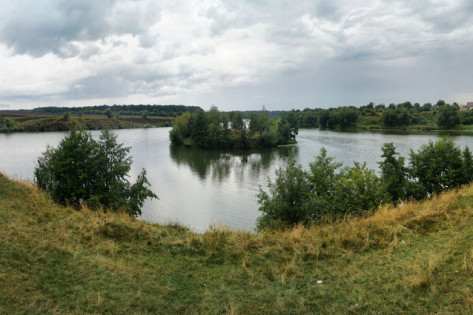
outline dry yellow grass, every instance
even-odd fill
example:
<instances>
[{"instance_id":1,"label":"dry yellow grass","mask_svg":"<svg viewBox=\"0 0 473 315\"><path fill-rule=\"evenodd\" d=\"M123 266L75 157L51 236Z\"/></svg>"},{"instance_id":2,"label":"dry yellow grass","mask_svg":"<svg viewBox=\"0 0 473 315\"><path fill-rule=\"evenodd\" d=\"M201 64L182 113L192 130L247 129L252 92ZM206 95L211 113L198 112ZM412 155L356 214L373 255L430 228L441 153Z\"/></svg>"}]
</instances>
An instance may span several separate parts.
<instances>
[{"instance_id":1,"label":"dry yellow grass","mask_svg":"<svg viewBox=\"0 0 473 315\"><path fill-rule=\"evenodd\" d=\"M193 233L184 227L155 225L136 220L123 213L90 210L84 207L79 211L53 204L34 184L0 177L0 307L12 311L58 313L137 313L244 313L251 312L302 313L319 312L328 313L369 312L473 312L473 295L471 291L473 264L473 185L451 191L421 202L408 201L397 207L385 206L363 217L348 217L344 220L310 227L296 226L290 229L262 231L258 233L232 232L224 227L216 227L202 234Z\"/></svg>"}]
</instances>

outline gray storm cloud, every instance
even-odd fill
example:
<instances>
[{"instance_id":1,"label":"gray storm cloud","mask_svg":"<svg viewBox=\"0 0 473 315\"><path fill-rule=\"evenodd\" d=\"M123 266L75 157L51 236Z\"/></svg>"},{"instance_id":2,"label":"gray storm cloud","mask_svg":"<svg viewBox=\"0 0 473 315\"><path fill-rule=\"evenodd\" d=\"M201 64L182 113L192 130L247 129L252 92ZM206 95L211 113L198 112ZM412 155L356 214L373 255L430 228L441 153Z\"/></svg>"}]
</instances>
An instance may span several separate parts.
<instances>
[{"instance_id":1,"label":"gray storm cloud","mask_svg":"<svg viewBox=\"0 0 473 315\"><path fill-rule=\"evenodd\" d=\"M470 55L473 50L473 3L469 1L416 0L382 0L369 2L360 0L308 1L239 1L217 0L169 2L118 0L88 1L32 0L0 1L0 101L18 107L49 103L92 105L96 103L184 103L206 107L214 103L224 109L258 108L264 105L271 109L360 105L370 102L388 103L408 100L421 102L434 101L439 98L462 103L472 98L473 66Z\"/></svg>"}]
</instances>

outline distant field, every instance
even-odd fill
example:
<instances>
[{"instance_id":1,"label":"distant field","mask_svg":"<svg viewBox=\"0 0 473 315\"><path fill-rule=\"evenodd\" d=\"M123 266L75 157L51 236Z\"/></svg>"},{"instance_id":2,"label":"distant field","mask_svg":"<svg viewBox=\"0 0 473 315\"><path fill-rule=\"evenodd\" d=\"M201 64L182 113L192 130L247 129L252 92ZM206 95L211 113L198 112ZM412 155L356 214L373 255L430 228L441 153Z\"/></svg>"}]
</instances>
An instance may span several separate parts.
<instances>
[{"instance_id":1,"label":"distant field","mask_svg":"<svg viewBox=\"0 0 473 315\"><path fill-rule=\"evenodd\" d=\"M174 118L172 117L166 117L148 116L146 119L139 115L127 115L117 116L109 118L104 115L76 114L70 114L68 117L62 114L42 113L26 113L19 111L0 111L0 132L18 132L23 131L27 132L50 131L68 131L73 125L88 130L111 129L142 128L145 127L157 127L170 126ZM13 122L13 126L8 128L7 123L7 119Z\"/></svg>"}]
</instances>

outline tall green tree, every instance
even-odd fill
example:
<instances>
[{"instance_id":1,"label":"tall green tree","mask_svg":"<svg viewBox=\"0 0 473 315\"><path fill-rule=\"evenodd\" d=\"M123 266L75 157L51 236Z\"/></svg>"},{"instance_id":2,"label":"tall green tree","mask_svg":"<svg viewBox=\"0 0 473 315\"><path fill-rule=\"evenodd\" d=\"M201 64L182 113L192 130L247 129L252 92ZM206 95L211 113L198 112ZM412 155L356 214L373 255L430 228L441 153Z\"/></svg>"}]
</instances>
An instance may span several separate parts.
<instances>
[{"instance_id":1,"label":"tall green tree","mask_svg":"<svg viewBox=\"0 0 473 315\"><path fill-rule=\"evenodd\" d=\"M308 176L308 179L311 185L313 193L318 196L329 196L333 195L335 182L338 180L337 169L341 167L342 163L338 162L334 162L334 157L328 157L326 149L322 147L319 154L316 158L315 161L309 164L310 168L310 172Z\"/></svg>"},{"instance_id":2,"label":"tall green tree","mask_svg":"<svg viewBox=\"0 0 473 315\"><path fill-rule=\"evenodd\" d=\"M12 128L13 130L16 124L16 121L14 119L7 117L4 120L5 126L8 131L12 130Z\"/></svg>"},{"instance_id":3,"label":"tall green tree","mask_svg":"<svg viewBox=\"0 0 473 315\"><path fill-rule=\"evenodd\" d=\"M292 110L284 115L283 114L282 121L281 119L282 124L287 124L288 127L290 132L290 139L294 140L298 134L299 128L299 122L296 111Z\"/></svg>"},{"instance_id":4,"label":"tall green tree","mask_svg":"<svg viewBox=\"0 0 473 315\"><path fill-rule=\"evenodd\" d=\"M218 109L216 106L212 105L210 109L206 114L208 123L210 124L213 123L216 125L220 124L222 122L221 115L222 114Z\"/></svg>"},{"instance_id":5,"label":"tall green tree","mask_svg":"<svg viewBox=\"0 0 473 315\"><path fill-rule=\"evenodd\" d=\"M454 128L460 124L460 116L458 112L458 107L457 107L450 105L444 105L439 108L439 111L437 121L439 128L444 129L450 129Z\"/></svg>"},{"instance_id":6,"label":"tall green tree","mask_svg":"<svg viewBox=\"0 0 473 315\"><path fill-rule=\"evenodd\" d=\"M407 106L398 106L394 108L389 108L385 109L383 113L382 120L385 126L391 127L398 126L403 126L408 125L411 123L412 119L410 111L405 107Z\"/></svg>"},{"instance_id":7,"label":"tall green tree","mask_svg":"<svg viewBox=\"0 0 473 315\"><path fill-rule=\"evenodd\" d=\"M199 147L204 147L202 148L208 147L209 128L209 124L206 116L204 111L198 109L192 116L189 122L191 132L191 136L194 143Z\"/></svg>"},{"instance_id":8,"label":"tall green tree","mask_svg":"<svg viewBox=\"0 0 473 315\"><path fill-rule=\"evenodd\" d=\"M462 152L460 148L456 146L453 140L448 138L443 138L435 142L429 141L428 144L421 146L417 153L411 149L409 154L410 158L410 163L409 167L410 175L417 184L419 195L414 197L418 198L435 193L439 193L444 190L454 188L461 184L463 179L462 172L463 161L462 158Z\"/></svg>"},{"instance_id":9,"label":"tall green tree","mask_svg":"<svg viewBox=\"0 0 473 315\"><path fill-rule=\"evenodd\" d=\"M181 115L176 117L177 118L173 121L172 128L170 131L170 139L173 144L178 144L178 145L183 143L183 139L189 137L190 135L190 130L189 123L191 116L190 112L185 112Z\"/></svg>"},{"instance_id":10,"label":"tall green tree","mask_svg":"<svg viewBox=\"0 0 473 315\"><path fill-rule=\"evenodd\" d=\"M235 112L231 112L230 115L231 128L237 130L241 130L244 128L243 117L242 113L239 111L233 111Z\"/></svg>"},{"instance_id":11,"label":"tall green tree","mask_svg":"<svg viewBox=\"0 0 473 315\"><path fill-rule=\"evenodd\" d=\"M116 136L108 131L103 131L98 141L94 140L89 132L71 130L59 144L57 148L49 147L38 160L34 174L37 185L42 189L56 202L63 204L68 204L77 208L84 204L88 205L93 208L101 206L106 209L116 211L123 209L132 216L141 215L141 208L146 198L158 198L148 187L149 185L144 168L138 176L137 181L132 185L128 179L128 175L132 161L128 155L130 148L116 142Z\"/></svg>"},{"instance_id":12,"label":"tall green tree","mask_svg":"<svg viewBox=\"0 0 473 315\"><path fill-rule=\"evenodd\" d=\"M264 214L258 220L258 228L273 227L292 225L300 223L310 223L311 201L310 186L307 180L307 175L300 164L297 164L295 160L291 158L288 163L286 169L279 168L276 172L276 178L274 182L268 181L269 194L260 188L258 196L260 205L259 210Z\"/></svg>"},{"instance_id":13,"label":"tall green tree","mask_svg":"<svg viewBox=\"0 0 473 315\"><path fill-rule=\"evenodd\" d=\"M320 127L324 129L326 128L330 128L330 123L329 125L330 119L330 115L328 111L329 110L324 110L320 112L319 117L319 123Z\"/></svg>"},{"instance_id":14,"label":"tall green tree","mask_svg":"<svg viewBox=\"0 0 473 315\"><path fill-rule=\"evenodd\" d=\"M462 153L462 169L463 179L461 183L461 184L465 184L469 183L473 181L473 156L471 150L467 147L466 146Z\"/></svg>"},{"instance_id":15,"label":"tall green tree","mask_svg":"<svg viewBox=\"0 0 473 315\"><path fill-rule=\"evenodd\" d=\"M326 149L322 147L319 154L315 159L315 161L309 164L310 168L310 172L308 174L308 179L311 189L311 193L314 195L313 202L312 216L316 222L323 217L334 217L338 211L337 204L335 201L335 191L337 184L340 179L340 176L337 170L343 165L339 162L334 162L334 157L328 157Z\"/></svg>"},{"instance_id":16,"label":"tall green tree","mask_svg":"<svg viewBox=\"0 0 473 315\"><path fill-rule=\"evenodd\" d=\"M387 202L389 198L374 170L367 168L366 162L362 163L354 162L354 166L344 168L340 174L339 179L335 185L334 200L337 210L336 216L342 217L348 214L360 214L363 212L377 209L379 205Z\"/></svg>"},{"instance_id":17,"label":"tall green tree","mask_svg":"<svg viewBox=\"0 0 473 315\"><path fill-rule=\"evenodd\" d=\"M390 196L393 203L396 203L407 196L407 189L409 185L408 178L408 170L405 164L405 159L397 152L393 143L385 143L382 148L382 155L383 161L378 163L381 171L381 180L387 192Z\"/></svg>"},{"instance_id":18,"label":"tall green tree","mask_svg":"<svg viewBox=\"0 0 473 315\"><path fill-rule=\"evenodd\" d=\"M259 113L254 113L250 114L250 124L249 128L252 133L260 132L261 133L267 129L271 127L271 120L268 111L263 107L262 111Z\"/></svg>"}]
</instances>

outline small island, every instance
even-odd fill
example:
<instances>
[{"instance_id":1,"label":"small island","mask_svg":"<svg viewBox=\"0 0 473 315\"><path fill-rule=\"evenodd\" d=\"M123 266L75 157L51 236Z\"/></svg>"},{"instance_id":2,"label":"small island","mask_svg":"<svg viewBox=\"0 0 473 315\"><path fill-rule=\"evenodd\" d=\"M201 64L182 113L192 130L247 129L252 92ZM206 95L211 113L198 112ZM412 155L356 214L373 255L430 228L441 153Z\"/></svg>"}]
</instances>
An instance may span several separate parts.
<instances>
[{"instance_id":1,"label":"small island","mask_svg":"<svg viewBox=\"0 0 473 315\"><path fill-rule=\"evenodd\" d=\"M260 112L253 112L244 117L242 113L238 111L233 111L229 113L219 111L217 107L212 106L209 111L197 110L193 113L187 112L175 118L170 134L170 139L173 145L177 145L194 146L205 149L243 149L263 147L274 147L280 145L285 145L297 143L295 139L298 132L299 125L296 111L292 110L277 117L271 117L270 113L264 109Z\"/></svg>"}]
</instances>

